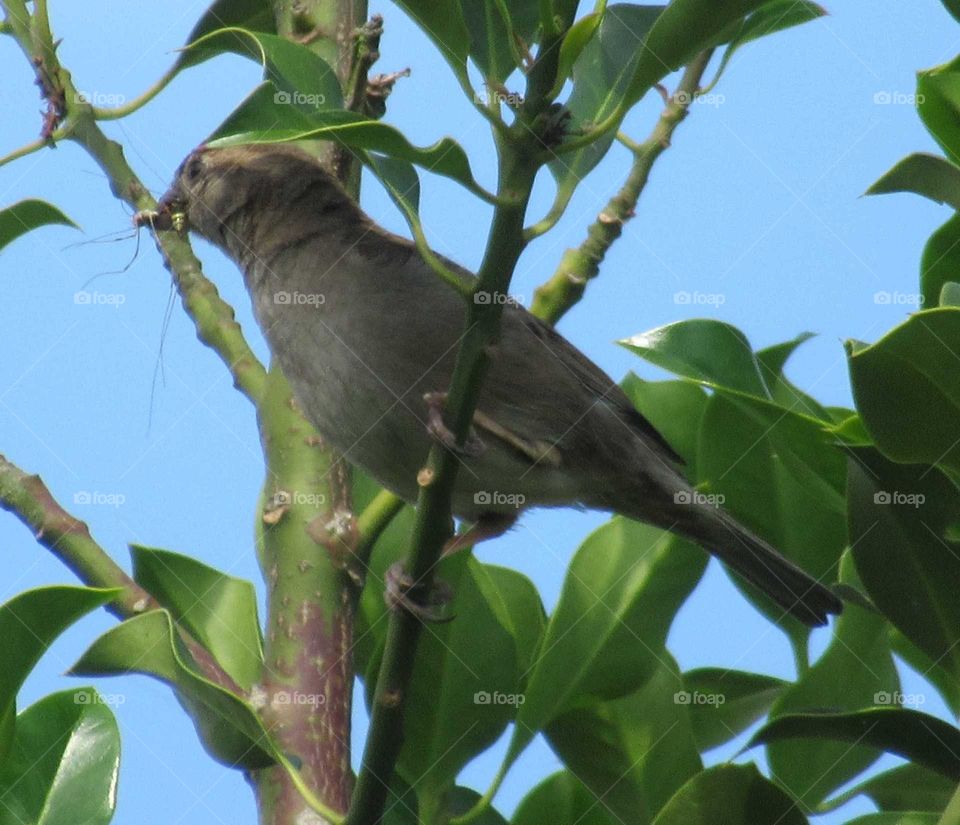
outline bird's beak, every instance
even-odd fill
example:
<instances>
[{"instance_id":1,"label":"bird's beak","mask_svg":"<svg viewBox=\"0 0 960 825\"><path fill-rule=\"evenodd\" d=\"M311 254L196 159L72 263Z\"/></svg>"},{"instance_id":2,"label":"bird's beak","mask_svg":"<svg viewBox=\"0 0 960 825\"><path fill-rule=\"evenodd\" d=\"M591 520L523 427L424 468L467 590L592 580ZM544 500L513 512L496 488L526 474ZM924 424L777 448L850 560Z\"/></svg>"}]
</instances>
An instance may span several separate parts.
<instances>
[{"instance_id":1,"label":"bird's beak","mask_svg":"<svg viewBox=\"0 0 960 825\"><path fill-rule=\"evenodd\" d=\"M172 230L182 232L187 229L186 212L186 201L178 185L174 184L159 200L156 210L137 213L134 218L134 224L138 227L146 225L157 231Z\"/></svg>"}]
</instances>

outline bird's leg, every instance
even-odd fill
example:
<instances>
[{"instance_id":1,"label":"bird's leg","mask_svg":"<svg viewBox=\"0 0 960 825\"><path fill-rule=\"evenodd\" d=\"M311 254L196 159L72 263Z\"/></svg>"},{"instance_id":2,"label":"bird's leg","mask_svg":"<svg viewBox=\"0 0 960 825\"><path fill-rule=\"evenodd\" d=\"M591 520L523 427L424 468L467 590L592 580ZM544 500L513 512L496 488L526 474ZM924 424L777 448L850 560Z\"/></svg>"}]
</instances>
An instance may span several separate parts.
<instances>
[{"instance_id":1,"label":"bird's leg","mask_svg":"<svg viewBox=\"0 0 960 825\"><path fill-rule=\"evenodd\" d=\"M460 550L474 545L483 541L495 538L507 532L517 520L517 515L491 512L483 514L475 523L464 532L453 536L446 544L443 551L443 558L452 555Z\"/></svg>"},{"instance_id":2,"label":"bird's leg","mask_svg":"<svg viewBox=\"0 0 960 825\"><path fill-rule=\"evenodd\" d=\"M443 419L443 407L447 398L447 393L429 392L423 396L426 403L428 412L427 421L427 429L430 434L451 451L470 458L479 457L486 447L472 429L464 445L459 445L454 435L447 427Z\"/></svg>"},{"instance_id":3,"label":"bird's leg","mask_svg":"<svg viewBox=\"0 0 960 825\"><path fill-rule=\"evenodd\" d=\"M405 572L402 562L398 562L388 568L385 579L384 599L390 611L405 610L423 622L442 623L450 622L455 617L442 615L443 608L452 598L453 593L449 585L441 580L435 580L429 588L424 582L415 580Z\"/></svg>"}]
</instances>

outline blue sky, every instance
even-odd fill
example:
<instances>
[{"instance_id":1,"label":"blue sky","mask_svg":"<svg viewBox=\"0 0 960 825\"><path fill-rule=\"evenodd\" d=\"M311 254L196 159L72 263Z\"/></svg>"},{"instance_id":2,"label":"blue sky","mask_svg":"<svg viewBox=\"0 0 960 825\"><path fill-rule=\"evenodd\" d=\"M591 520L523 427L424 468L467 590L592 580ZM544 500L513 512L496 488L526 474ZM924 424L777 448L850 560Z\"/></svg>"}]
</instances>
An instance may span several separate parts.
<instances>
[{"instance_id":1,"label":"blue sky","mask_svg":"<svg viewBox=\"0 0 960 825\"><path fill-rule=\"evenodd\" d=\"M876 178L909 151L935 151L911 104L915 71L950 60L960 49L960 28L935 0L828 3L831 16L745 48L734 59L709 102L698 103L658 164L640 206L583 301L559 325L563 332L618 380L631 368L648 377L660 376L612 341L678 319L709 315L739 326L758 347L810 330L819 334L789 364L791 380L826 403L850 403L842 340L874 340L910 312L923 242L949 211L911 196L859 197ZM61 227L40 230L5 250L0 258L2 357L0 361L0 451L29 472L39 472L58 498L89 524L98 540L126 565L128 542L186 552L239 576L258 580L251 528L263 468L253 416L215 356L198 344L148 235L104 244L69 245L130 227L130 216L110 194L102 173L79 149L67 143L0 169L0 206L31 196L51 200L83 226L84 236ZM240 777L206 758L170 691L155 681L134 677L97 683L101 691L124 697L117 709L124 747L117 821L154 821L159 810L168 823L255 823L252 797ZM165 3L52 3L51 21L77 88L96 96L133 99L167 69L205 4L171 0ZM193 69L137 114L106 126L148 186L162 193L183 156L213 130L260 78L256 65L227 55ZM389 99L388 119L421 146L450 134L465 145L481 183L493 186L492 142L431 45L395 6L372 4L386 19L378 71L413 70ZM791 677L793 665L787 640L754 611L715 564L675 623L669 645L682 666L721 665ZM528 514L513 534L479 549L481 559L519 568L536 581L549 609L556 601L567 559L601 516L568 511ZM578 192L560 226L530 247L519 264L513 291L526 302L618 186L629 162L626 151L616 147ZM473 268L482 255L489 210L451 182L424 177L420 209L429 239L436 249ZM15 44L0 39L0 155L37 137L39 98L28 66ZM28 587L73 579L11 516L0 517L0 542L7 572L0 582L2 600ZM114 622L101 612L82 621L53 646L25 687L21 706L76 682L61 675L87 643ZM197 243L198 253L259 354L267 357L237 271L209 246ZM508 813L535 780L557 769L556 757L538 742L515 768L497 801ZM373 182L364 188L363 205L378 221L403 234L407 228L390 202ZM645 137L660 107L652 94L629 116L624 129L635 138ZM490 755L465 772L464 783L484 789L497 761ZM547 211L553 189L547 174L538 182L530 219ZM936 697L907 672L904 691L925 693L924 711L946 713ZM715 296L706 304L679 303L677 293ZM818 821L833 823L870 808L860 805ZM89 305L74 302L82 290L102 296ZM901 296L878 304L877 292Z\"/></svg>"}]
</instances>

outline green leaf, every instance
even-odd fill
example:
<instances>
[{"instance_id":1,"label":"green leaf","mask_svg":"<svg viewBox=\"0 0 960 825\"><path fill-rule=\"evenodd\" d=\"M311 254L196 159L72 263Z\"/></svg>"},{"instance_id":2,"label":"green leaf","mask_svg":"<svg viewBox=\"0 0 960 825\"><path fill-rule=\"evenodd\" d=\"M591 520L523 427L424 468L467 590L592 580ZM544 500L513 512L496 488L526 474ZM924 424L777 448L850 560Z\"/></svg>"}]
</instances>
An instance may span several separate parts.
<instances>
[{"instance_id":1,"label":"green leaf","mask_svg":"<svg viewBox=\"0 0 960 825\"><path fill-rule=\"evenodd\" d=\"M830 420L830 416L826 409L810 396L799 389L785 377L784 370L786 362L802 344L814 337L814 333L806 332L791 340L757 351L756 356L764 382L773 400L782 407L823 420Z\"/></svg>"},{"instance_id":2,"label":"green leaf","mask_svg":"<svg viewBox=\"0 0 960 825\"><path fill-rule=\"evenodd\" d=\"M929 657L952 675L955 683L960 682L960 602L956 597L956 582L960 580L960 562L955 543L947 537L949 531L960 519L960 497L955 486L937 471L927 466L894 464L872 449L857 449L850 460L848 475L849 539L858 573L871 599L891 622Z\"/></svg>"},{"instance_id":3,"label":"green leaf","mask_svg":"<svg viewBox=\"0 0 960 825\"><path fill-rule=\"evenodd\" d=\"M665 638L676 612L700 579L706 564L706 556L698 547L651 526L616 517L589 536L571 561L556 610L550 618L535 668L527 685L525 703L521 706L506 761L510 765L536 733L561 714L588 698L611 699L627 694L645 683L664 660Z\"/></svg>"},{"instance_id":4,"label":"green leaf","mask_svg":"<svg viewBox=\"0 0 960 825\"><path fill-rule=\"evenodd\" d=\"M935 717L912 710L886 707L881 707L849 713L812 713L781 716L768 723L753 737L747 747L798 737L863 745L896 754L949 778L955 782L960 780L960 730Z\"/></svg>"},{"instance_id":5,"label":"green leaf","mask_svg":"<svg viewBox=\"0 0 960 825\"><path fill-rule=\"evenodd\" d=\"M276 34L276 27L272 4L267 0L214 0L187 37L187 43L191 43L217 30L229 27L238 27L252 31Z\"/></svg>"},{"instance_id":6,"label":"green leaf","mask_svg":"<svg viewBox=\"0 0 960 825\"><path fill-rule=\"evenodd\" d=\"M53 224L61 224L80 229L77 225L56 207L45 201L34 199L24 199L0 211L0 250L19 237L41 226Z\"/></svg>"},{"instance_id":7,"label":"green leaf","mask_svg":"<svg viewBox=\"0 0 960 825\"><path fill-rule=\"evenodd\" d=\"M543 825L547 823L554 825L619 825L619 821L613 818L579 779L571 772L564 770L552 775L531 790L520 803L511 821L511 825Z\"/></svg>"},{"instance_id":8,"label":"green leaf","mask_svg":"<svg viewBox=\"0 0 960 825\"><path fill-rule=\"evenodd\" d=\"M446 797L446 812L455 817L464 815L473 809L482 799L481 795L473 789L456 785ZM471 817L470 821L471 825L508 825L507 821L493 806L487 806L479 816Z\"/></svg>"},{"instance_id":9,"label":"green leaf","mask_svg":"<svg viewBox=\"0 0 960 825\"><path fill-rule=\"evenodd\" d=\"M827 14L826 10L818 4L804 0L770 0L743 20L737 28L725 50L712 84L716 83L722 75L734 53L747 43L816 19Z\"/></svg>"},{"instance_id":10,"label":"green leaf","mask_svg":"<svg viewBox=\"0 0 960 825\"><path fill-rule=\"evenodd\" d=\"M93 688L78 688L48 695L20 714L16 722L16 734L8 754L0 763L0 825L77 825L107 825L114 813L120 757L120 738L116 720L102 697Z\"/></svg>"},{"instance_id":11,"label":"green leaf","mask_svg":"<svg viewBox=\"0 0 960 825\"><path fill-rule=\"evenodd\" d=\"M693 730L699 749L706 752L736 737L759 719L766 715L773 703L789 683L779 679L765 675L720 668L702 668L683 673L683 679Z\"/></svg>"},{"instance_id":12,"label":"green leaf","mask_svg":"<svg viewBox=\"0 0 960 825\"><path fill-rule=\"evenodd\" d=\"M872 439L883 453L897 462L940 464L955 470L960 469L960 354L960 309L951 306L917 312L870 347L854 352L847 345L852 387L857 408Z\"/></svg>"},{"instance_id":13,"label":"green leaf","mask_svg":"<svg viewBox=\"0 0 960 825\"><path fill-rule=\"evenodd\" d=\"M960 117L960 59L955 59L949 63L917 73L916 101L919 114L927 128L950 158L957 159L960 155L960 127L957 122Z\"/></svg>"},{"instance_id":14,"label":"green leaf","mask_svg":"<svg viewBox=\"0 0 960 825\"><path fill-rule=\"evenodd\" d=\"M597 33L586 42L572 68L573 88L566 105L576 128L586 128L602 122L616 113L623 103L643 48L642 44L664 6L649 5L614 4L606 8ZM615 129L611 131L586 146L560 156L549 165L557 182L559 200L567 201L579 183L608 151L615 137Z\"/></svg>"},{"instance_id":15,"label":"green leaf","mask_svg":"<svg viewBox=\"0 0 960 825\"><path fill-rule=\"evenodd\" d=\"M371 172L383 186L400 211L409 219L416 219L419 213L420 185L418 173L410 162L372 152L366 152L364 161Z\"/></svg>"},{"instance_id":16,"label":"green leaf","mask_svg":"<svg viewBox=\"0 0 960 825\"><path fill-rule=\"evenodd\" d=\"M9 747L13 736L13 722L17 694L27 677L48 647L64 630L88 613L112 600L121 591L114 589L101 589L67 586L51 586L24 591L0 606L0 637L3 641L4 662L0 672L0 762Z\"/></svg>"},{"instance_id":17,"label":"green leaf","mask_svg":"<svg viewBox=\"0 0 960 825\"><path fill-rule=\"evenodd\" d=\"M528 45L532 42L539 18L539 4L534 0L516 0L500 3L495 0L461 0L464 21L470 34L470 55L485 78L492 83L498 84L505 80L518 66L515 49L520 49L517 39ZM508 19L504 19L505 12Z\"/></svg>"},{"instance_id":18,"label":"green leaf","mask_svg":"<svg viewBox=\"0 0 960 825\"><path fill-rule=\"evenodd\" d=\"M944 158L924 153L914 153L901 160L869 188L865 194L871 195L901 192L911 192L921 195L937 202L949 205L954 209L960 209L960 169Z\"/></svg>"},{"instance_id":19,"label":"green leaf","mask_svg":"<svg viewBox=\"0 0 960 825\"><path fill-rule=\"evenodd\" d=\"M476 583L487 602L494 611L502 627L512 636L517 654L518 686L522 689L533 667L546 627L546 615L539 593L531 580L513 569L487 564L479 564L474 568Z\"/></svg>"},{"instance_id":20,"label":"green leaf","mask_svg":"<svg viewBox=\"0 0 960 825\"><path fill-rule=\"evenodd\" d=\"M729 324L708 319L694 319L669 324L619 341L621 345L652 363L679 375L701 381L709 385L726 387L764 398L769 398L768 388L764 384L759 364L747 339L741 331Z\"/></svg>"},{"instance_id":21,"label":"green leaf","mask_svg":"<svg viewBox=\"0 0 960 825\"><path fill-rule=\"evenodd\" d=\"M275 102L276 88L267 82L262 84L233 112L208 141L209 146L224 146L252 143L275 143L306 139L336 140L354 148L376 151L417 165L437 174L452 178L472 190L477 189L466 153L459 144L450 138L443 138L431 146L423 148L413 146L397 129L379 121L370 120L356 113L339 109L319 110L308 116L296 108Z\"/></svg>"},{"instance_id":22,"label":"green leaf","mask_svg":"<svg viewBox=\"0 0 960 825\"><path fill-rule=\"evenodd\" d=\"M471 37L465 21L460 0L397 0L397 4L418 24L438 48L445 59L459 78L466 78L466 62L470 49Z\"/></svg>"},{"instance_id":23,"label":"green leaf","mask_svg":"<svg viewBox=\"0 0 960 825\"><path fill-rule=\"evenodd\" d=\"M891 646L897 656L902 659L936 689L955 717L960 716L960 687L951 661L946 668L943 662L936 661L895 628L890 627Z\"/></svg>"},{"instance_id":24,"label":"green leaf","mask_svg":"<svg viewBox=\"0 0 960 825\"><path fill-rule=\"evenodd\" d=\"M946 807L955 790L955 783L941 775L918 764L905 764L872 777L843 795L844 800L859 795L868 796L881 811L903 811L916 810L939 811Z\"/></svg>"},{"instance_id":25,"label":"green leaf","mask_svg":"<svg viewBox=\"0 0 960 825\"><path fill-rule=\"evenodd\" d=\"M434 626L420 641L405 710L404 743L398 763L399 774L416 788L421 810L434 810L452 785L463 766L500 736L524 699L518 688L520 675L514 638L501 622L499 612L487 600L477 581L487 574L473 557L463 552L443 561L437 573L453 589L455 620ZM369 699L375 686L372 679L367 686Z\"/></svg>"},{"instance_id":26,"label":"green leaf","mask_svg":"<svg viewBox=\"0 0 960 825\"><path fill-rule=\"evenodd\" d=\"M603 17L599 13L591 12L575 22L566 33L561 44L558 61L557 78L551 97L555 97L560 91L566 79L572 77L574 65L588 44L592 40L599 28Z\"/></svg>"},{"instance_id":27,"label":"green leaf","mask_svg":"<svg viewBox=\"0 0 960 825\"><path fill-rule=\"evenodd\" d=\"M276 88L276 102L308 114L325 109L343 109L343 99L339 80L331 67L308 47L275 34L249 31L239 27L217 29L202 36L185 47L175 69L179 71L229 51L251 59L263 65L265 81L271 81Z\"/></svg>"},{"instance_id":28,"label":"green leaf","mask_svg":"<svg viewBox=\"0 0 960 825\"><path fill-rule=\"evenodd\" d=\"M960 283L952 281L948 281L944 283L940 293L938 304L941 306L960 307Z\"/></svg>"},{"instance_id":29,"label":"green leaf","mask_svg":"<svg viewBox=\"0 0 960 825\"><path fill-rule=\"evenodd\" d=\"M912 811L900 811L896 812L868 814L849 821L845 825L937 825L941 821L939 813Z\"/></svg>"},{"instance_id":30,"label":"green leaf","mask_svg":"<svg viewBox=\"0 0 960 825\"><path fill-rule=\"evenodd\" d=\"M560 716L547 727L546 734L553 749L569 769L586 784L617 821L641 825L648 824L686 780L701 771L703 767L693 734L688 704L676 662L664 651L660 656L663 662L641 690L621 698L576 708Z\"/></svg>"},{"instance_id":31,"label":"green leaf","mask_svg":"<svg viewBox=\"0 0 960 825\"><path fill-rule=\"evenodd\" d=\"M765 4L766 0L673 0L651 29L645 41L628 89L626 100L629 106L638 100L664 76L686 64L701 51L718 43L730 26Z\"/></svg>"},{"instance_id":32,"label":"green leaf","mask_svg":"<svg viewBox=\"0 0 960 825\"><path fill-rule=\"evenodd\" d=\"M654 825L805 825L807 821L784 792L763 777L753 765L723 765L708 769L692 778L674 796L654 821Z\"/></svg>"},{"instance_id":33,"label":"green leaf","mask_svg":"<svg viewBox=\"0 0 960 825\"><path fill-rule=\"evenodd\" d=\"M835 566L846 543L845 506L845 460L820 424L753 396L717 390L709 400L701 424L696 481L714 495L722 496L721 505L820 581L835 580ZM787 616L765 596L735 577L734 581L766 616L780 625L797 644L806 639L809 629Z\"/></svg>"},{"instance_id":34,"label":"green leaf","mask_svg":"<svg viewBox=\"0 0 960 825\"><path fill-rule=\"evenodd\" d=\"M684 381L669 381L655 382L647 381L631 372L623 380L622 387L639 412L652 423L686 462L691 477L696 477L695 462L697 454L701 422L708 400L707 394L700 386Z\"/></svg>"},{"instance_id":35,"label":"green leaf","mask_svg":"<svg viewBox=\"0 0 960 825\"><path fill-rule=\"evenodd\" d=\"M253 708L241 698L203 678L189 664L175 632L170 614L165 610L154 610L125 621L108 631L92 644L70 671L72 675L108 675L139 673L155 677L173 687L192 718L205 749L216 760L229 766L256 769L271 765L278 761L274 746Z\"/></svg>"},{"instance_id":36,"label":"green leaf","mask_svg":"<svg viewBox=\"0 0 960 825\"><path fill-rule=\"evenodd\" d=\"M960 0L940 0L946 9L956 20L960 21Z\"/></svg>"},{"instance_id":37,"label":"green leaf","mask_svg":"<svg viewBox=\"0 0 960 825\"><path fill-rule=\"evenodd\" d=\"M849 602L836 623L832 640L824 654L794 683L786 688L770 712L772 717L826 707L852 711L876 705L899 694L899 680L890 649L886 623L883 617ZM851 747L848 743L801 740L773 741L768 747L768 758L774 778L784 787L793 789L795 795L806 807L815 808L829 794L855 777L876 760L878 753L872 748ZM851 556L846 553L841 564L841 583L860 588Z\"/></svg>"},{"instance_id":38,"label":"green leaf","mask_svg":"<svg viewBox=\"0 0 960 825\"><path fill-rule=\"evenodd\" d=\"M217 661L242 689L249 690L261 677L263 658L255 589L249 581L231 577L192 558L164 550L131 545L135 580L169 610L177 623L185 628L207 648Z\"/></svg>"},{"instance_id":39,"label":"green leaf","mask_svg":"<svg viewBox=\"0 0 960 825\"><path fill-rule=\"evenodd\" d=\"M941 296L944 286L950 282L960 281L960 215L955 214L931 235L924 248L921 260L921 267L920 281L924 307L931 308L943 303Z\"/></svg>"}]
</instances>

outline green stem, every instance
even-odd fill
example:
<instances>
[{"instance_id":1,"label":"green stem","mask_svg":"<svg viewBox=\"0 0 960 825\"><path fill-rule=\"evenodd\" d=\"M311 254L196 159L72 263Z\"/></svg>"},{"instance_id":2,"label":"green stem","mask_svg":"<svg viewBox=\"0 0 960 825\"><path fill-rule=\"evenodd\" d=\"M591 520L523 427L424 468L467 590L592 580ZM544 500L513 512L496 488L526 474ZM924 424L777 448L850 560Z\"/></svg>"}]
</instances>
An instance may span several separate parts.
<instances>
[{"instance_id":1,"label":"green stem","mask_svg":"<svg viewBox=\"0 0 960 825\"><path fill-rule=\"evenodd\" d=\"M114 108L108 108L92 107L92 112L94 119L101 121L116 120L130 115L151 101L161 92L165 89L178 73L178 67L175 63L161 78L138 97L121 106Z\"/></svg>"},{"instance_id":2,"label":"green stem","mask_svg":"<svg viewBox=\"0 0 960 825\"><path fill-rule=\"evenodd\" d=\"M46 548L72 571L88 586L117 589L121 593L105 607L121 620L161 607L156 600L124 571L92 537L87 524L68 513L57 501L38 475L28 475L0 454L0 508L11 513L30 530L39 544ZM204 675L216 683L239 695L243 692L199 642L178 626L179 634Z\"/></svg>"},{"instance_id":3,"label":"green stem","mask_svg":"<svg viewBox=\"0 0 960 825\"><path fill-rule=\"evenodd\" d=\"M372 707L372 718L348 818L349 825L374 825L382 814L390 781L403 739L403 713L407 687L412 674L418 642L422 629L421 620L408 610L398 609L391 616ZM512 132L510 139L497 141L500 158L500 176L498 192L504 203L496 208L476 289L491 294L507 294L515 264L524 247L523 220L537 166L526 152L529 133L525 124ZM427 466L418 476L421 486L410 554L404 570L409 579L428 590L433 584L433 572L453 531L451 512L453 487L460 461L453 452L437 444L431 451ZM498 341L502 303L468 303L466 324L447 398L445 422L459 444L466 440L488 362L490 348Z\"/></svg>"},{"instance_id":4,"label":"green stem","mask_svg":"<svg viewBox=\"0 0 960 825\"><path fill-rule=\"evenodd\" d=\"M403 507L405 502L387 490L381 490L356 519L356 529L359 537L353 552L356 559L364 570L368 567L370 556L377 541Z\"/></svg>"},{"instance_id":5,"label":"green stem","mask_svg":"<svg viewBox=\"0 0 960 825\"><path fill-rule=\"evenodd\" d=\"M587 236L579 246L565 251L554 275L535 290L531 312L553 325L580 300L590 280L598 275L600 265L611 246L621 236L624 223L632 217L639 199L647 184L654 164L669 146L674 132L687 115L713 51L708 49L696 57L686 68L675 92L663 110L649 137L639 145L625 138L622 142L635 154L626 182L610 200L587 230ZM527 237L533 237L547 231L561 216L564 209L556 204L544 219L527 230Z\"/></svg>"}]
</instances>

